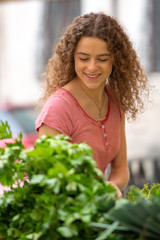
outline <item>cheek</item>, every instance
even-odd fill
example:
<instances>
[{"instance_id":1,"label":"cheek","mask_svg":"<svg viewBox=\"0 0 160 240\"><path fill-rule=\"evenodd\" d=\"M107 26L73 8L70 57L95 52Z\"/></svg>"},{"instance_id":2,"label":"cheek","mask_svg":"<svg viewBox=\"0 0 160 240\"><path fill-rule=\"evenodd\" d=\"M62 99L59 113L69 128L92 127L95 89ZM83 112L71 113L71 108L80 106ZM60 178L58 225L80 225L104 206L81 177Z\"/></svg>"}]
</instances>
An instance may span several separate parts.
<instances>
[{"instance_id":1,"label":"cheek","mask_svg":"<svg viewBox=\"0 0 160 240\"><path fill-rule=\"evenodd\" d=\"M82 71L83 69L83 67L81 63L76 61L75 62L75 72L77 73Z\"/></svg>"},{"instance_id":2,"label":"cheek","mask_svg":"<svg viewBox=\"0 0 160 240\"><path fill-rule=\"evenodd\" d=\"M106 68L106 72L110 73L111 75L113 65L111 63L107 65Z\"/></svg>"}]
</instances>

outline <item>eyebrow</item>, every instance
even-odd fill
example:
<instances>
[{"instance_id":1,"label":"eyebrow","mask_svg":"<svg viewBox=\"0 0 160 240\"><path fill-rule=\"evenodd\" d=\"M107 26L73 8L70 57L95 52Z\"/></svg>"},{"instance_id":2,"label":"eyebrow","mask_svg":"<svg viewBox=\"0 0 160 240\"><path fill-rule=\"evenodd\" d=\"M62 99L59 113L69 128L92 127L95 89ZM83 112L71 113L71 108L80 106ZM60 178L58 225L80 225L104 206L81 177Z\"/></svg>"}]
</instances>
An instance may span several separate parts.
<instances>
[{"instance_id":1,"label":"eyebrow","mask_svg":"<svg viewBox=\"0 0 160 240\"><path fill-rule=\"evenodd\" d=\"M105 54L99 54L98 57L108 56L112 56L108 53L103 53ZM89 54L81 52L76 53L79 55L89 56Z\"/></svg>"}]
</instances>

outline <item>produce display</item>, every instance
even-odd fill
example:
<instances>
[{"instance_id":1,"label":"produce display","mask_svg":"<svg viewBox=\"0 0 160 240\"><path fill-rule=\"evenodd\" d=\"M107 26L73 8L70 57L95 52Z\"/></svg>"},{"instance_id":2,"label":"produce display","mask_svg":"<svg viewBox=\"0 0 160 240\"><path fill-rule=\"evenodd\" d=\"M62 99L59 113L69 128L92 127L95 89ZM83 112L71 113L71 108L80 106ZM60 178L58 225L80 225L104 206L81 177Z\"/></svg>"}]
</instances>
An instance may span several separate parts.
<instances>
[{"instance_id":1,"label":"produce display","mask_svg":"<svg viewBox=\"0 0 160 240\"><path fill-rule=\"evenodd\" d=\"M60 240L64 239L77 240L102 240L106 239L111 240L153 240L160 239L160 184L146 185L141 189L132 186L129 191L126 198L118 199L116 196L116 190L105 180L102 172L96 168L96 163L93 159L92 154L92 150L86 143L76 144L70 143L69 138L59 134L55 137L47 136L43 136L36 141L34 148L25 150L22 141L22 135L19 133L19 139L14 139L12 143L7 143L5 148L0 148L0 183L4 186L9 187L9 191L4 192L0 197L0 237L4 240L25 240L29 239L38 240ZM1 122L0 127L0 138L11 138L11 133L10 128L7 123Z\"/></svg>"}]
</instances>

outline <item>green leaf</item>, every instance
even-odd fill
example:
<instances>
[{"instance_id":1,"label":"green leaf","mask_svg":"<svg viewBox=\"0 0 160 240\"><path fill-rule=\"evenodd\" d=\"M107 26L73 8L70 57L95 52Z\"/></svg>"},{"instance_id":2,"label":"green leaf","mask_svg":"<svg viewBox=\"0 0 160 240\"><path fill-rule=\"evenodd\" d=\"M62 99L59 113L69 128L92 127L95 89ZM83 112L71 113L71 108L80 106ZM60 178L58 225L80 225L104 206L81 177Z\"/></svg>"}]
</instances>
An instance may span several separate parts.
<instances>
[{"instance_id":1,"label":"green leaf","mask_svg":"<svg viewBox=\"0 0 160 240\"><path fill-rule=\"evenodd\" d=\"M30 184L40 184L45 178L45 176L41 174L37 175L33 175L30 181Z\"/></svg>"},{"instance_id":2,"label":"green leaf","mask_svg":"<svg viewBox=\"0 0 160 240\"><path fill-rule=\"evenodd\" d=\"M40 238L43 234L43 232L37 232L39 233L34 233L26 235L27 240L28 239L35 240L41 239Z\"/></svg>"},{"instance_id":3,"label":"green leaf","mask_svg":"<svg viewBox=\"0 0 160 240\"><path fill-rule=\"evenodd\" d=\"M114 223L110 225L108 229L107 229L98 236L95 240L103 240L108 239L106 238L112 234L110 233L113 233L117 228L119 224L118 222L114 222Z\"/></svg>"},{"instance_id":4,"label":"green leaf","mask_svg":"<svg viewBox=\"0 0 160 240\"><path fill-rule=\"evenodd\" d=\"M4 123L1 119L0 124L0 139L12 138L12 133L10 127L11 126L9 126L7 121L5 122Z\"/></svg>"},{"instance_id":5,"label":"green leaf","mask_svg":"<svg viewBox=\"0 0 160 240\"><path fill-rule=\"evenodd\" d=\"M57 230L61 235L62 237L69 238L73 237L78 235L78 231L76 227L74 226L67 226L69 227L65 226L60 226L62 227L58 227Z\"/></svg>"}]
</instances>

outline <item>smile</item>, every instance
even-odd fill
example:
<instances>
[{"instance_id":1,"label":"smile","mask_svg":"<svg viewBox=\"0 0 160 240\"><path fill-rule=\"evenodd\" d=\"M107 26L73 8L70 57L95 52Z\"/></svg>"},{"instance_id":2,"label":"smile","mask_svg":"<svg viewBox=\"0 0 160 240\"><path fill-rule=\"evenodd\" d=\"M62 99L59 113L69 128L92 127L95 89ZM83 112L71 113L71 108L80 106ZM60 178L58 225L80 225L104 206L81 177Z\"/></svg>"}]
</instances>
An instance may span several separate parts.
<instances>
[{"instance_id":1,"label":"smile","mask_svg":"<svg viewBox=\"0 0 160 240\"><path fill-rule=\"evenodd\" d=\"M102 74L87 74L85 73L86 76L90 78L96 78L100 76Z\"/></svg>"}]
</instances>

